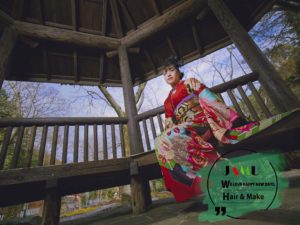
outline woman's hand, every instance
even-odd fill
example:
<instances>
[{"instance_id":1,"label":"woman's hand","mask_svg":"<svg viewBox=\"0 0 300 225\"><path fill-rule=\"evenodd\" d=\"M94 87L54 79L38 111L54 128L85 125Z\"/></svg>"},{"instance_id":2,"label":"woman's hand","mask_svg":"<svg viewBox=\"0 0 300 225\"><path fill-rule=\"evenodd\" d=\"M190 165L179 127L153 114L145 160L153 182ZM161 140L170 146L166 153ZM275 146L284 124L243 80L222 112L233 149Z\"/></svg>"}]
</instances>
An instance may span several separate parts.
<instances>
[{"instance_id":1,"label":"woman's hand","mask_svg":"<svg viewBox=\"0 0 300 225\"><path fill-rule=\"evenodd\" d=\"M200 95L199 94L205 87L205 85L201 83L198 79L192 78L190 78L186 80L185 83L186 86L188 91L190 94L195 93L196 95Z\"/></svg>"}]
</instances>

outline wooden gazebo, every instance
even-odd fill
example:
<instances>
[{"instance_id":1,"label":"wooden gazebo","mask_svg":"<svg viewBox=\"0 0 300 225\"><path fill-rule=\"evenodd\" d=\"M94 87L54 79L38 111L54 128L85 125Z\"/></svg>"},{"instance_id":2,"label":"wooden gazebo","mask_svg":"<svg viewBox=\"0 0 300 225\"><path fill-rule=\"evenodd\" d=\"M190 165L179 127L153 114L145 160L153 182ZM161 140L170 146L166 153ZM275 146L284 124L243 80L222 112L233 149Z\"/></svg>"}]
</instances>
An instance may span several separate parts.
<instances>
[{"instance_id":1,"label":"wooden gazebo","mask_svg":"<svg viewBox=\"0 0 300 225\"><path fill-rule=\"evenodd\" d=\"M299 101L287 87L273 67L247 33L273 5L276 1L264 0L101 0L6 0L0 2L0 85L5 80L62 83L69 84L118 86L123 87L126 117L110 118L56 118L34 119L0 119L0 129L6 129L0 152L0 206L4 206L31 201L45 199L43 224L59 224L61 196L121 185L131 184L133 213L143 213L151 202L149 180L162 177L161 172L150 144L149 134L146 121L150 120L151 132L154 139L157 134L156 123L160 132L164 129L161 116L164 112L162 107L137 115L133 87L159 75L165 58L172 54L176 55L186 63L195 60L234 42L254 73L249 74L211 88L217 93L227 93L237 111L243 116L243 112L232 92L235 88L239 92L253 119L260 119L242 87L247 84L266 118L272 116L252 82L258 81L271 100L278 112L284 112L300 106ZM282 146L273 138L279 135L288 135L291 141L284 148L292 149L297 145L294 131L299 129L300 115L294 115L285 126L284 121L275 128L246 141L246 145L265 143L273 137L272 145ZM30 143L27 152L26 168L17 168L25 128L31 130ZM38 163L36 167L31 167L32 153L37 127L43 127ZM60 126L64 128L64 139L62 159L62 165L56 165L55 161L58 130ZM9 168L4 168L9 142L14 128L18 133L13 158ZM51 126L53 131L50 166L43 166L47 133ZM84 162L78 162L79 126L84 126ZM131 156L125 155L122 125L128 124ZM102 127L103 159L98 160L98 126ZM88 149L88 127L93 126L94 136L94 149ZM119 127L122 156L117 156L115 127ZM74 128L74 149L68 148L68 134L70 126ZM113 159L108 159L107 144L110 138L112 142ZM67 163L67 152L73 152L73 163ZM94 152L94 161L88 161L88 152ZM106 136L107 126L111 128L111 138ZM141 133L145 135L146 149L144 149Z\"/></svg>"}]
</instances>

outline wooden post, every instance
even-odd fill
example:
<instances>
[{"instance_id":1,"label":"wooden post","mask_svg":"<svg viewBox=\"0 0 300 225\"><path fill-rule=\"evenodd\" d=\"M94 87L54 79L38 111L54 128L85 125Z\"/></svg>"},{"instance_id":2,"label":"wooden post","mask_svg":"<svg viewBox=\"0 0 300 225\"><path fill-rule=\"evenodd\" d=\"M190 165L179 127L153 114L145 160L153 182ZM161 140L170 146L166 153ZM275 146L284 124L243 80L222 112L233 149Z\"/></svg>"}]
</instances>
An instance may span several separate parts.
<instances>
[{"instance_id":1,"label":"wooden post","mask_svg":"<svg viewBox=\"0 0 300 225\"><path fill-rule=\"evenodd\" d=\"M131 181L131 190L132 206L133 214L139 214L145 212L147 207L148 206L152 203L150 186L149 185L149 181L144 179L139 175L135 176L132 176ZM150 193L148 194L144 195L146 194L144 193Z\"/></svg>"},{"instance_id":2,"label":"wooden post","mask_svg":"<svg viewBox=\"0 0 300 225\"><path fill-rule=\"evenodd\" d=\"M61 198L60 194L57 187L57 180L48 180L46 183L46 196L44 201L43 214L42 221L42 225L58 225L59 223L60 216Z\"/></svg>"},{"instance_id":3,"label":"wooden post","mask_svg":"<svg viewBox=\"0 0 300 225\"><path fill-rule=\"evenodd\" d=\"M259 79L264 89L266 90L275 106L282 112L293 109L298 106L300 106L299 102L295 96L284 83L284 82L273 66L262 52L239 22L234 16L230 10L222 0L208 0L208 4L228 35L244 57L251 69L259 74Z\"/></svg>"},{"instance_id":4,"label":"wooden post","mask_svg":"<svg viewBox=\"0 0 300 225\"><path fill-rule=\"evenodd\" d=\"M131 155L143 152L143 147L140 130L138 122L136 118L137 112L134 93L133 88L133 84L131 76L127 50L125 46L121 45L118 49L119 55L119 59L121 75L121 80L122 80L126 114L128 119L128 127L130 146L130 151ZM145 181L141 175L139 174L137 164L135 169L131 166L133 172L131 172L131 192L133 213L136 214L144 212L146 210L148 199L151 191L144 186Z\"/></svg>"},{"instance_id":5,"label":"wooden post","mask_svg":"<svg viewBox=\"0 0 300 225\"><path fill-rule=\"evenodd\" d=\"M10 65L11 57L15 44L17 37L18 36L16 31L13 26L8 26L10 27L5 28L0 40L0 89L1 89L4 79L6 78L10 71Z\"/></svg>"},{"instance_id":6,"label":"wooden post","mask_svg":"<svg viewBox=\"0 0 300 225\"><path fill-rule=\"evenodd\" d=\"M145 212L147 207L148 206L152 203L151 192L149 182L148 180L144 179L139 171L138 163L133 161L130 164L130 169L131 181L130 186L131 184L131 196L132 208L133 214L139 214Z\"/></svg>"},{"instance_id":7,"label":"wooden post","mask_svg":"<svg viewBox=\"0 0 300 225\"><path fill-rule=\"evenodd\" d=\"M133 88L133 82L131 76L127 50L124 46L120 46L118 49L119 54L119 58L121 77L123 88L125 106L125 110L127 115L128 120L129 138L130 140L131 154L135 154L143 152L143 146L139 127L138 122L135 118L137 114L137 110L136 106L134 93Z\"/></svg>"}]
</instances>

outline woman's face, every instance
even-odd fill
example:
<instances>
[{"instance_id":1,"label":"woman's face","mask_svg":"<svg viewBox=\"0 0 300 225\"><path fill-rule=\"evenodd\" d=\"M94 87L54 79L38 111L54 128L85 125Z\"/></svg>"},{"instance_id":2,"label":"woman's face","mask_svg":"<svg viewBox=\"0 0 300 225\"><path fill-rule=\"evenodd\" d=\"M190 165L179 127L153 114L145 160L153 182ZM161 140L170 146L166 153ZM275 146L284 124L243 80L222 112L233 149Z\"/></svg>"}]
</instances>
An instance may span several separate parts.
<instances>
[{"instance_id":1,"label":"woman's face","mask_svg":"<svg viewBox=\"0 0 300 225\"><path fill-rule=\"evenodd\" d=\"M164 78L166 82L167 83L173 87L180 81L180 72L172 65L165 67L164 70Z\"/></svg>"}]
</instances>

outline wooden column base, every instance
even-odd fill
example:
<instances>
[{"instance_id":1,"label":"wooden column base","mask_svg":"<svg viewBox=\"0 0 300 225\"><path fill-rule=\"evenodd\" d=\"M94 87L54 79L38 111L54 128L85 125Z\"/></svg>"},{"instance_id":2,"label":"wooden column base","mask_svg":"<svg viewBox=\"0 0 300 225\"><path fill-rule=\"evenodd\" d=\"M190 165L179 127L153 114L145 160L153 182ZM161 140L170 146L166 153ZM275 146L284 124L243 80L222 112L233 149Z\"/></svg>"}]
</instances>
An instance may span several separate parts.
<instances>
[{"instance_id":1,"label":"wooden column base","mask_svg":"<svg viewBox=\"0 0 300 225\"><path fill-rule=\"evenodd\" d=\"M133 175L131 178L131 188L132 206L133 214L139 214L145 212L150 204L152 203L151 194L149 183L149 181L144 179L143 178L141 175Z\"/></svg>"},{"instance_id":2,"label":"wooden column base","mask_svg":"<svg viewBox=\"0 0 300 225\"><path fill-rule=\"evenodd\" d=\"M58 225L59 223L60 215L61 201L61 197L59 192L57 188L57 181L55 180L53 181L47 181L46 186L46 196L44 201L43 214L42 221L42 225Z\"/></svg>"}]
</instances>

